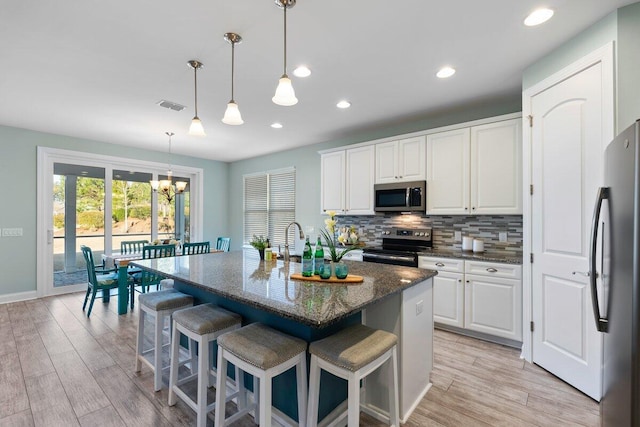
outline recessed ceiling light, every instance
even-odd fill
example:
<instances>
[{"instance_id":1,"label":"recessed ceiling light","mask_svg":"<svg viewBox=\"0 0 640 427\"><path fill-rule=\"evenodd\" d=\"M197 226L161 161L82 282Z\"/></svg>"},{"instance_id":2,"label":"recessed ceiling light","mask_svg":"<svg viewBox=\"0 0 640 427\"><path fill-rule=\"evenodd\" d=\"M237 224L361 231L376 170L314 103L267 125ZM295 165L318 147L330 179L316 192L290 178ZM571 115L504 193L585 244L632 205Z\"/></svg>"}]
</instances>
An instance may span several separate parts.
<instances>
[{"instance_id":1,"label":"recessed ceiling light","mask_svg":"<svg viewBox=\"0 0 640 427\"><path fill-rule=\"evenodd\" d=\"M351 103L349 101L345 100L340 100L336 105L338 108L343 109L349 108L351 105Z\"/></svg>"},{"instance_id":2,"label":"recessed ceiling light","mask_svg":"<svg viewBox=\"0 0 640 427\"><path fill-rule=\"evenodd\" d=\"M524 21L525 26L534 26L539 25L549 20L553 16L554 10L544 8L536 10L529 15L527 17Z\"/></svg>"},{"instance_id":3,"label":"recessed ceiling light","mask_svg":"<svg viewBox=\"0 0 640 427\"><path fill-rule=\"evenodd\" d=\"M311 72L311 70L307 67L303 65L298 67L293 71L293 74L298 77L306 77L310 76Z\"/></svg>"},{"instance_id":4,"label":"recessed ceiling light","mask_svg":"<svg viewBox=\"0 0 640 427\"><path fill-rule=\"evenodd\" d=\"M439 78L446 78L450 77L455 74L456 70L455 69L451 67L445 66L438 71L436 75Z\"/></svg>"},{"instance_id":5,"label":"recessed ceiling light","mask_svg":"<svg viewBox=\"0 0 640 427\"><path fill-rule=\"evenodd\" d=\"M279 129L283 127L284 126L280 123L274 122L276 123L272 123L270 126L275 129Z\"/></svg>"}]
</instances>

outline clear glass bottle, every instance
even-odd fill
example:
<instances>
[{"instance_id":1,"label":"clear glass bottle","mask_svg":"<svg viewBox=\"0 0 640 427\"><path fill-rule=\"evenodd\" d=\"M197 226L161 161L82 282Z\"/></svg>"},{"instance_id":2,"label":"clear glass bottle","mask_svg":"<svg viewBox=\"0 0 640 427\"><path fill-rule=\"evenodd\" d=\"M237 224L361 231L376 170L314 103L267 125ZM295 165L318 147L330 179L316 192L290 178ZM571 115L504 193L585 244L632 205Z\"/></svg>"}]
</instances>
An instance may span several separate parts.
<instances>
[{"instance_id":1,"label":"clear glass bottle","mask_svg":"<svg viewBox=\"0 0 640 427\"><path fill-rule=\"evenodd\" d=\"M307 235L302 258L302 276L309 277L313 276L313 254L311 246L309 241L309 237Z\"/></svg>"},{"instance_id":2,"label":"clear glass bottle","mask_svg":"<svg viewBox=\"0 0 640 427\"><path fill-rule=\"evenodd\" d=\"M314 257L314 275L320 275L322 270L324 266L324 251L322 245L320 236L318 236L315 248Z\"/></svg>"}]
</instances>

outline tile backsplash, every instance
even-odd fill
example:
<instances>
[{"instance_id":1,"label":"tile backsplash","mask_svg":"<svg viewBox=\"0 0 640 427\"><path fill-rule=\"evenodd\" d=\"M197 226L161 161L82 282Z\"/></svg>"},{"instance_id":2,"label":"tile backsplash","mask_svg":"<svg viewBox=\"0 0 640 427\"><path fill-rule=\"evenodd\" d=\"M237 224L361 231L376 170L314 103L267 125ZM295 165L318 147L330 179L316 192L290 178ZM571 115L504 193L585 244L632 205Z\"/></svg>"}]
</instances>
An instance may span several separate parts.
<instances>
[{"instance_id":1,"label":"tile backsplash","mask_svg":"<svg viewBox=\"0 0 640 427\"><path fill-rule=\"evenodd\" d=\"M433 247L439 249L446 249L461 250L462 241L455 241L455 232L460 231L461 235L483 240L485 253L518 256L522 257L523 224L521 215L491 216L487 215L477 216L434 216L386 214L371 216L336 216L338 227L354 225L358 230L361 240L368 246L374 247L382 244L381 230L389 227L406 228L420 228L431 227L433 235ZM499 242L499 232L507 232L507 242Z\"/></svg>"}]
</instances>

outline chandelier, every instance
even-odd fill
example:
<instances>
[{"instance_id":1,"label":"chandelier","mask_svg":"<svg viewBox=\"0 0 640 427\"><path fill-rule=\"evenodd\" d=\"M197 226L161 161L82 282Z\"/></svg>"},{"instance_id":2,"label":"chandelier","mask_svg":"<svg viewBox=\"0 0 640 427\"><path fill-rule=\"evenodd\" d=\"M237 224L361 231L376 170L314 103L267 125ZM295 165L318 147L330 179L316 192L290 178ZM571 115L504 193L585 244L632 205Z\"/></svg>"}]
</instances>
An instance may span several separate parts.
<instances>
[{"instance_id":1,"label":"chandelier","mask_svg":"<svg viewBox=\"0 0 640 427\"><path fill-rule=\"evenodd\" d=\"M169 160L167 174L167 179L161 180L151 180L150 184L154 192L157 192L165 197L168 203L172 202L176 195L181 194L185 191L187 184L185 181L176 181L174 187L172 180L173 173L170 161L171 157L171 139L174 134L173 132L164 132L169 138L169 147L168 152Z\"/></svg>"}]
</instances>

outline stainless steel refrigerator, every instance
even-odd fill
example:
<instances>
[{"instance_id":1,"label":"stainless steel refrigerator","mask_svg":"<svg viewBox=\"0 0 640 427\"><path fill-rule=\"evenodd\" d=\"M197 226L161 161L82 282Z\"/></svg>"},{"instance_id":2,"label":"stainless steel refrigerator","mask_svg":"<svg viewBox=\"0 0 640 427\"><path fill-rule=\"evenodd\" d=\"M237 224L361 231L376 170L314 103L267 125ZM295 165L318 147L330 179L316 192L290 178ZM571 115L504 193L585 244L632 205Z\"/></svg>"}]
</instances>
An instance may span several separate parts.
<instances>
[{"instance_id":1,"label":"stainless steel refrigerator","mask_svg":"<svg viewBox=\"0 0 640 427\"><path fill-rule=\"evenodd\" d=\"M613 140L605 150L605 186L599 189L592 227L590 274L594 316L599 331L603 333L604 342L603 367L603 396L600 406L602 426L611 427L640 426L640 133L639 120ZM596 285L599 278L601 282L599 294Z\"/></svg>"}]
</instances>

